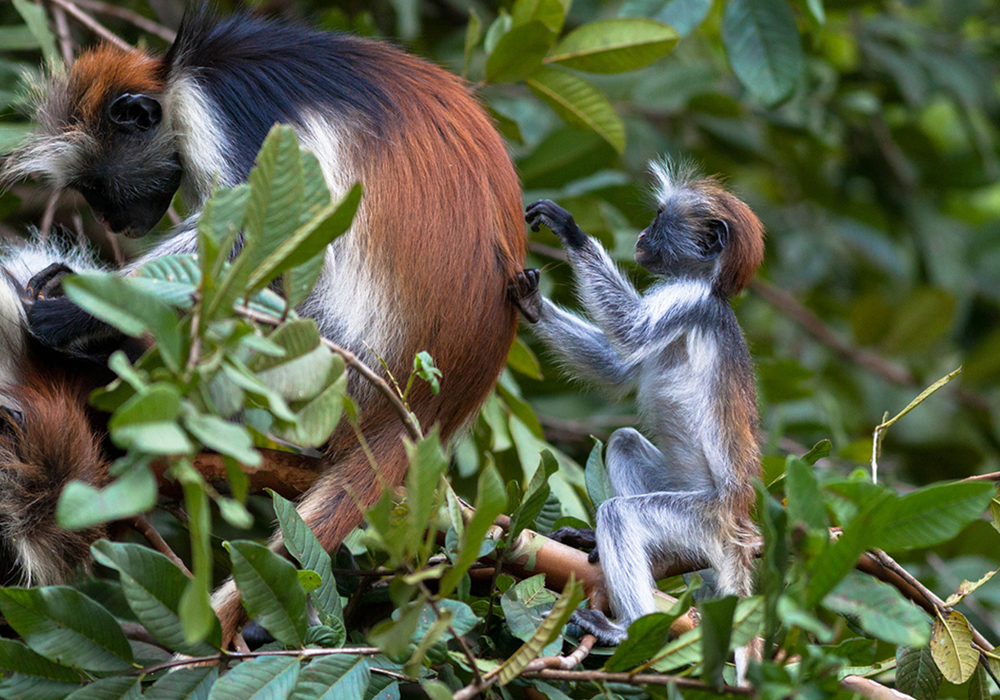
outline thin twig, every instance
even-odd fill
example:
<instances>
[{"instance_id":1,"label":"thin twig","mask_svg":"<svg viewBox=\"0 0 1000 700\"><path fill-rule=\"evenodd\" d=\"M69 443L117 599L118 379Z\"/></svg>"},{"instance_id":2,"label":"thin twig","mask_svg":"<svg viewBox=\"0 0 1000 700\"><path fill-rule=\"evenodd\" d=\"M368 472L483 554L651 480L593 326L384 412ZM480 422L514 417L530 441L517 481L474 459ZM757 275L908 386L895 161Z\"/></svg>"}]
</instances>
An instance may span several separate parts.
<instances>
[{"instance_id":1,"label":"thin twig","mask_svg":"<svg viewBox=\"0 0 1000 700\"><path fill-rule=\"evenodd\" d=\"M971 476L963 479L960 481L967 482L990 481L1000 481L1000 472L994 472L985 474Z\"/></svg>"},{"instance_id":2,"label":"thin twig","mask_svg":"<svg viewBox=\"0 0 1000 700\"><path fill-rule=\"evenodd\" d=\"M134 52L135 49L101 24L92 17L81 10L69 0L50 0L55 4L64 9L65 11L82 25L86 27L109 43L127 52Z\"/></svg>"},{"instance_id":3,"label":"thin twig","mask_svg":"<svg viewBox=\"0 0 1000 700\"><path fill-rule=\"evenodd\" d=\"M176 37L176 33L168 28L129 9L117 6L98 0L74 0L75 4L97 13L119 18L148 33L155 35L169 43L173 43Z\"/></svg>"},{"instance_id":4,"label":"thin twig","mask_svg":"<svg viewBox=\"0 0 1000 700\"><path fill-rule=\"evenodd\" d=\"M74 56L72 41L69 33L69 29L65 11L60 6L52 6L51 9L54 22L56 29L56 33L62 56L64 62L67 67L72 64Z\"/></svg>"},{"instance_id":5,"label":"thin twig","mask_svg":"<svg viewBox=\"0 0 1000 700\"><path fill-rule=\"evenodd\" d=\"M189 578L193 578L193 575L182 560L172 549L159 533L145 517L140 515L133 518L131 525L137 531L158 551L169 559Z\"/></svg>"},{"instance_id":6,"label":"thin twig","mask_svg":"<svg viewBox=\"0 0 1000 700\"><path fill-rule=\"evenodd\" d=\"M596 637L591 634L585 634L581 639L580 644L569 654L563 656L545 657L540 657L533 660L525 667L523 673L533 672L545 669L555 669L570 670L581 664L589 654L596 642Z\"/></svg>"},{"instance_id":7,"label":"thin twig","mask_svg":"<svg viewBox=\"0 0 1000 700\"><path fill-rule=\"evenodd\" d=\"M566 681L586 681L619 683L638 686L647 685L665 686L674 685L681 690L686 689L705 691L722 694L752 697L757 693L753 688L749 687L725 685L720 688L715 688L703 682L680 676L663 674L632 674L625 672L609 672L594 670L579 671L555 669L542 669L544 670L521 674L527 678Z\"/></svg>"},{"instance_id":8,"label":"thin twig","mask_svg":"<svg viewBox=\"0 0 1000 700\"><path fill-rule=\"evenodd\" d=\"M330 350L344 359L347 365L353 369L375 386L378 391L386 398L398 414L411 438L416 441L422 439L423 434L414 416L405 406L398 395L383 378L378 375L352 352L325 338L321 338L322 343ZM259 312L247 307L243 306L236 308L237 314L249 319L273 326L280 324L280 319L269 314Z\"/></svg>"},{"instance_id":9,"label":"thin twig","mask_svg":"<svg viewBox=\"0 0 1000 700\"><path fill-rule=\"evenodd\" d=\"M146 675L168 669L216 663L226 660L237 660L270 656L289 656L304 659L335 655L355 655L374 656L382 653L378 647L344 647L342 648L310 648L295 650L279 650L221 653L199 657L177 658L158 664L133 670L124 675Z\"/></svg>"},{"instance_id":10,"label":"thin twig","mask_svg":"<svg viewBox=\"0 0 1000 700\"><path fill-rule=\"evenodd\" d=\"M53 190L50 194L47 201L39 227L39 236L42 241L46 241L50 235L56 210L60 195L59 190Z\"/></svg>"},{"instance_id":11,"label":"thin twig","mask_svg":"<svg viewBox=\"0 0 1000 700\"><path fill-rule=\"evenodd\" d=\"M450 623L446 626L448 631L459 646L469 665L473 674L474 682L479 683L483 683L483 678L480 673L476 659L464 638L457 634L453 626ZM438 619L442 618L441 612L433 596L426 586L422 585L421 587L428 596L428 602Z\"/></svg>"},{"instance_id":12,"label":"thin twig","mask_svg":"<svg viewBox=\"0 0 1000 700\"><path fill-rule=\"evenodd\" d=\"M912 696L906 694L878 683L871 679L860 676L852 675L843 677L840 682L841 687L863 697L873 700L915 700Z\"/></svg>"}]
</instances>

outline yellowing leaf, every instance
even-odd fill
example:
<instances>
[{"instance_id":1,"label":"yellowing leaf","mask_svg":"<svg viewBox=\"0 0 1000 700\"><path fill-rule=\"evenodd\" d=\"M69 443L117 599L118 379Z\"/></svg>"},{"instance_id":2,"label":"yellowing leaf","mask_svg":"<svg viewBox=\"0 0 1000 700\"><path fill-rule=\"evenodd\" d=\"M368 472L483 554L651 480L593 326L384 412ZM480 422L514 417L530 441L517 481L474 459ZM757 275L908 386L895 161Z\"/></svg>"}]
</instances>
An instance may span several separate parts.
<instances>
[{"instance_id":1,"label":"yellowing leaf","mask_svg":"<svg viewBox=\"0 0 1000 700\"><path fill-rule=\"evenodd\" d=\"M945 678L950 682L957 685L963 684L970 679L979 662L979 652L973 647L972 632L968 622L962 614L953 610L945 617L938 616L933 626L930 644L933 658Z\"/></svg>"}]
</instances>

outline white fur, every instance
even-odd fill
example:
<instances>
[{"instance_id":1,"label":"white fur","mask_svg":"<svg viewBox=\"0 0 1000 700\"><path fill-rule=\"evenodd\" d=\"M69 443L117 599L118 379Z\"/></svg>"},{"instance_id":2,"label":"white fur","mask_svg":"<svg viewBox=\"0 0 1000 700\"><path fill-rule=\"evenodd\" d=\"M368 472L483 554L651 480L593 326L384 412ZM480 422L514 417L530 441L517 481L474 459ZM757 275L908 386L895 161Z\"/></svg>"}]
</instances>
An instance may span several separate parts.
<instances>
[{"instance_id":1,"label":"white fur","mask_svg":"<svg viewBox=\"0 0 1000 700\"><path fill-rule=\"evenodd\" d=\"M230 146L218 124L217 110L213 106L210 99L199 85L196 76L185 71L171 78L163 96L165 120L163 126L174 131L177 149L181 157L184 174L182 184L185 194L191 201L202 203L210 194L214 180L217 176L220 184L230 186L237 184L237 179L230 166Z\"/></svg>"}]
</instances>

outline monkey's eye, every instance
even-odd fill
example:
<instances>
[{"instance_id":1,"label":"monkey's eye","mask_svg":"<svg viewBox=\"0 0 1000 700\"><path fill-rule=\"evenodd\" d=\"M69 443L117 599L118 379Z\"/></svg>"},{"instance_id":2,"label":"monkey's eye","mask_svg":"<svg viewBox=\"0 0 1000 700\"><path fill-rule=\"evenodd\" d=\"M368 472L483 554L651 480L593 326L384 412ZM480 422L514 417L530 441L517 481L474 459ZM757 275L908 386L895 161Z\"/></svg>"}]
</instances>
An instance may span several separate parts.
<instances>
[{"instance_id":1,"label":"monkey's eye","mask_svg":"<svg viewBox=\"0 0 1000 700\"><path fill-rule=\"evenodd\" d=\"M159 101L147 96L126 93L115 99L110 106L108 114L112 122L133 131L147 131L158 124L162 118L162 111Z\"/></svg>"}]
</instances>

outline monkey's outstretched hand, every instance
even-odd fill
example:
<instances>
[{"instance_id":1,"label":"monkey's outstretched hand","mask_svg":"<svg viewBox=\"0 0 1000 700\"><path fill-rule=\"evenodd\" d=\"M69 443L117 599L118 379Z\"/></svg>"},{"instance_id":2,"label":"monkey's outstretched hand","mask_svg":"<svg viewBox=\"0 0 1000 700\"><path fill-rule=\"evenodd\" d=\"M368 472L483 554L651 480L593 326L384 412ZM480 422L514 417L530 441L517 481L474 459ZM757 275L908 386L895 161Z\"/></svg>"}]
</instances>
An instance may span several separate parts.
<instances>
[{"instance_id":1,"label":"monkey's outstretched hand","mask_svg":"<svg viewBox=\"0 0 1000 700\"><path fill-rule=\"evenodd\" d=\"M542 224L549 227L560 239L566 248L575 250L585 246L588 237L576 224L570 213L550 200L543 199L535 202L527 207L525 217L526 221L532 230L537 232Z\"/></svg>"},{"instance_id":2,"label":"monkey's outstretched hand","mask_svg":"<svg viewBox=\"0 0 1000 700\"><path fill-rule=\"evenodd\" d=\"M516 274L515 281L508 283L508 296L511 302L516 306L527 321L531 323L537 323L541 311L542 299L538 286L541 272L537 269L526 269Z\"/></svg>"},{"instance_id":3,"label":"monkey's outstretched hand","mask_svg":"<svg viewBox=\"0 0 1000 700\"><path fill-rule=\"evenodd\" d=\"M61 285L62 280L69 274L73 274L73 270L64 264L56 262L50 265L40 272L31 277L26 286L27 298L32 303L39 300L50 299L63 296Z\"/></svg>"}]
</instances>

